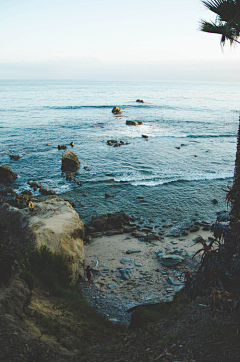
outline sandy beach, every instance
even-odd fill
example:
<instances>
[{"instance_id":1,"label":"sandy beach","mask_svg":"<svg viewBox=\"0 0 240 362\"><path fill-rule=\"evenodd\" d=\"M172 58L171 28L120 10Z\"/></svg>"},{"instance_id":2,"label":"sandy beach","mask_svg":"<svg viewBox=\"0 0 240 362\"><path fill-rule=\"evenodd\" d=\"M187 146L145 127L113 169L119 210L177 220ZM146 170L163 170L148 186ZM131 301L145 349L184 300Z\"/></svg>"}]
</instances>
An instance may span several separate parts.
<instances>
[{"instance_id":1,"label":"sandy beach","mask_svg":"<svg viewBox=\"0 0 240 362\"><path fill-rule=\"evenodd\" d=\"M111 236L104 236L94 239L91 243L84 246L86 261L86 265L89 264L93 270L92 288L96 288L101 293L114 295L126 300L131 306L152 302L166 301L171 300L175 292L182 288L184 284L184 272L195 268L199 261L200 256L192 259L195 252L201 248L201 243L196 243L195 240L198 236L202 236L206 241L212 232L200 230L183 237L164 237L161 241L147 242L143 242L134 237L130 234L122 234ZM182 256L184 260L174 267L165 267L158 258L156 253L160 251L164 252L168 254L175 253ZM120 268L127 270L128 279L124 278L119 271Z\"/></svg>"}]
</instances>

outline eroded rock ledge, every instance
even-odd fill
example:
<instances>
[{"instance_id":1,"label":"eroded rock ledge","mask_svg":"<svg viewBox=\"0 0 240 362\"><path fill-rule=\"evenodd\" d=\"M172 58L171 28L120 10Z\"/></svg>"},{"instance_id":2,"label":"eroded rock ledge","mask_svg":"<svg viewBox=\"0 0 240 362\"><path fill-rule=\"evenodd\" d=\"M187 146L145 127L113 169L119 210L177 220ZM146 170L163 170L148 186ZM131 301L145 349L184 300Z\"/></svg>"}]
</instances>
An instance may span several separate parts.
<instances>
[{"instance_id":1,"label":"eroded rock ledge","mask_svg":"<svg viewBox=\"0 0 240 362\"><path fill-rule=\"evenodd\" d=\"M46 244L52 252L60 253L67 256L72 274L73 281L77 281L80 275L82 277L84 273L84 264L85 260L83 242L85 231L84 226L77 213L68 202L56 197L54 197L45 201L34 204L34 217L30 216L28 208L18 209L7 204L0 205L0 221L4 223L10 236L10 243L12 248L19 248L19 244L32 239L36 242L36 248Z\"/></svg>"}]
</instances>

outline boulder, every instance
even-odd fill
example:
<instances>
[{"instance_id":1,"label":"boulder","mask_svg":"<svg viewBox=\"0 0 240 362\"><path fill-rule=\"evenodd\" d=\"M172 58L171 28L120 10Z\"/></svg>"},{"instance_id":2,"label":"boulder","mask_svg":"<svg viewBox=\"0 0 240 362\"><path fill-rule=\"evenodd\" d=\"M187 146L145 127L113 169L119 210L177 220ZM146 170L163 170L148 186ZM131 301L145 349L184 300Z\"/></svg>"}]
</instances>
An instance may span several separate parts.
<instances>
[{"instance_id":1,"label":"boulder","mask_svg":"<svg viewBox=\"0 0 240 362\"><path fill-rule=\"evenodd\" d=\"M148 138L148 135L143 135L142 133L142 138Z\"/></svg>"},{"instance_id":2,"label":"boulder","mask_svg":"<svg viewBox=\"0 0 240 362\"><path fill-rule=\"evenodd\" d=\"M10 158L14 160L19 160L21 157L18 155L10 155Z\"/></svg>"},{"instance_id":3,"label":"boulder","mask_svg":"<svg viewBox=\"0 0 240 362\"><path fill-rule=\"evenodd\" d=\"M143 125L143 122L137 121L133 121L127 120L126 123L126 125L131 125L135 126L139 125Z\"/></svg>"},{"instance_id":4,"label":"boulder","mask_svg":"<svg viewBox=\"0 0 240 362\"><path fill-rule=\"evenodd\" d=\"M0 167L0 182L3 181L3 182L6 181L11 181L16 179L18 175L12 171L10 167L8 167L5 165L1 166Z\"/></svg>"},{"instance_id":5,"label":"boulder","mask_svg":"<svg viewBox=\"0 0 240 362\"><path fill-rule=\"evenodd\" d=\"M73 141L70 143L71 147L74 147L74 142Z\"/></svg>"},{"instance_id":6,"label":"boulder","mask_svg":"<svg viewBox=\"0 0 240 362\"><path fill-rule=\"evenodd\" d=\"M143 100L139 99L137 99L136 102L141 103L145 103Z\"/></svg>"},{"instance_id":7,"label":"boulder","mask_svg":"<svg viewBox=\"0 0 240 362\"><path fill-rule=\"evenodd\" d=\"M112 110L112 113L117 114L122 114L122 108L116 107L115 106Z\"/></svg>"},{"instance_id":8,"label":"boulder","mask_svg":"<svg viewBox=\"0 0 240 362\"><path fill-rule=\"evenodd\" d=\"M67 146L65 145L58 145L58 150L65 149L67 149Z\"/></svg>"},{"instance_id":9,"label":"boulder","mask_svg":"<svg viewBox=\"0 0 240 362\"><path fill-rule=\"evenodd\" d=\"M18 209L5 203L0 206L0 222L3 222L9 232L12 247L19 245L23 245L30 240L34 240L37 249L42 245L46 245L51 251L65 255L69 263L69 268L72 274L73 281L77 281L79 277L84 275L84 265L85 261L83 245L84 233L84 226L77 213L67 201L55 197L43 202L34 203L34 216L31 218L28 208Z\"/></svg>"},{"instance_id":10,"label":"boulder","mask_svg":"<svg viewBox=\"0 0 240 362\"><path fill-rule=\"evenodd\" d=\"M162 253L164 254L158 254L158 257L162 265L169 267L174 267L183 261L185 259L182 256L173 254L166 254Z\"/></svg>"},{"instance_id":11,"label":"boulder","mask_svg":"<svg viewBox=\"0 0 240 362\"><path fill-rule=\"evenodd\" d=\"M62 171L69 171L73 172L77 171L80 167L80 163L78 159L77 155L75 155L72 151L68 150L67 150L63 152L62 157L62 168L61 166Z\"/></svg>"}]
</instances>

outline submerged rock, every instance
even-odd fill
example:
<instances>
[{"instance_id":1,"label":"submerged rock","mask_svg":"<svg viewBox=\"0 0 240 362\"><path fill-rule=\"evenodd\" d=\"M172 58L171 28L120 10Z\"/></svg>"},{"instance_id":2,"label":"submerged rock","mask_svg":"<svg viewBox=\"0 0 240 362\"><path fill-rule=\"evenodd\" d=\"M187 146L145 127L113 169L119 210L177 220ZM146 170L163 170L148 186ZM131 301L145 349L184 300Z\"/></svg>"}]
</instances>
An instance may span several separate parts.
<instances>
[{"instance_id":1,"label":"submerged rock","mask_svg":"<svg viewBox=\"0 0 240 362\"><path fill-rule=\"evenodd\" d=\"M126 125L131 125L135 126L139 125L143 125L143 122L139 121L135 121L127 120L126 123Z\"/></svg>"}]
</instances>

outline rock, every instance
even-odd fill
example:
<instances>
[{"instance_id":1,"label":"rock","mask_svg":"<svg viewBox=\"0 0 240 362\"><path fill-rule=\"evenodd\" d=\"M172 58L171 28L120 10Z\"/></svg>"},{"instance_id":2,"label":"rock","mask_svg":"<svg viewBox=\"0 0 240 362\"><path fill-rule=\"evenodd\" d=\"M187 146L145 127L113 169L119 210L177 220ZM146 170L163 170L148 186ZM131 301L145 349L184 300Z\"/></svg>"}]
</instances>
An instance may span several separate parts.
<instances>
[{"instance_id":1,"label":"rock","mask_svg":"<svg viewBox=\"0 0 240 362\"><path fill-rule=\"evenodd\" d=\"M58 145L58 150L65 149L67 149L67 146L65 145Z\"/></svg>"},{"instance_id":2,"label":"rock","mask_svg":"<svg viewBox=\"0 0 240 362\"><path fill-rule=\"evenodd\" d=\"M108 217L106 214L102 214L104 215L97 216L93 216L90 224L97 232L104 231L106 228Z\"/></svg>"},{"instance_id":3,"label":"rock","mask_svg":"<svg viewBox=\"0 0 240 362\"><path fill-rule=\"evenodd\" d=\"M67 181L71 181L74 177L73 173L68 171L66 173L66 179Z\"/></svg>"},{"instance_id":4,"label":"rock","mask_svg":"<svg viewBox=\"0 0 240 362\"><path fill-rule=\"evenodd\" d=\"M10 158L14 160L19 160L21 157L18 155L10 155Z\"/></svg>"},{"instance_id":5,"label":"rock","mask_svg":"<svg viewBox=\"0 0 240 362\"><path fill-rule=\"evenodd\" d=\"M126 120L126 125L131 125L135 126L139 125L143 125L143 122L138 121L134 121Z\"/></svg>"},{"instance_id":6,"label":"rock","mask_svg":"<svg viewBox=\"0 0 240 362\"><path fill-rule=\"evenodd\" d=\"M193 233L194 232L196 232L200 230L199 226L195 225L192 227L190 227L189 231Z\"/></svg>"},{"instance_id":7,"label":"rock","mask_svg":"<svg viewBox=\"0 0 240 362\"><path fill-rule=\"evenodd\" d=\"M17 194L14 190L15 189L10 188L6 188L6 189L0 191L0 194L5 196L10 195L14 197L18 195Z\"/></svg>"},{"instance_id":8,"label":"rock","mask_svg":"<svg viewBox=\"0 0 240 362\"><path fill-rule=\"evenodd\" d=\"M167 281L170 285L174 285L175 283L173 278L172 277L168 277L167 280Z\"/></svg>"},{"instance_id":9,"label":"rock","mask_svg":"<svg viewBox=\"0 0 240 362\"><path fill-rule=\"evenodd\" d=\"M128 269L121 268L120 270L119 268L119 272L122 278L127 280L131 278L131 271Z\"/></svg>"},{"instance_id":10,"label":"rock","mask_svg":"<svg viewBox=\"0 0 240 362\"><path fill-rule=\"evenodd\" d=\"M109 283L108 288L112 290L117 288L116 284L110 284Z\"/></svg>"},{"instance_id":11,"label":"rock","mask_svg":"<svg viewBox=\"0 0 240 362\"><path fill-rule=\"evenodd\" d=\"M161 263L165 266L169 267L173 267L177 265L184 260L184 258L178 255L172 254L165 254L161 255L158 255L159 258Z\"/></svg>"},{"instance_id":12,"label":"rock","mask_svg":"<svg viewBox=\"0 0 240 362\"><path fill-rule=\"evenodd\" d=\"M139 196L141 195L137 196L137 198L142 200L146 197L144 196Z\"/></svg>"},{"instance_id":13,"label":"rock","mask_svg":"<svg viewBox=\"0 0 240 362\"><path fill-rule=\"evenodd\" d=\"M113 147L120 147L120 144L117 142L116 142Z\"/></svg>"},{"instance_id":14,"label":"rock","mask_svg":"<svg viewBox=\"0 0 240 362\"><path fill-rule=\"evenodd\" d=\"M219 202L215 199L213 199L212 202L213 204L217 204Z\"/></svg>"},{"instance_id":15,"label":"rock","mask_svg":"<svg viewBox=\"0 0 240 362\"><path fill-rule=\"evenodd\" d=\"M93 170L92 169L92 168L86 166L85 165L84 170L89 171Z\"/></svg>"},{"instance_id":16,"label":"rock","mask_svg":"<svg viewBox=\"0 0 240 362\"><path fill-rule=\"evenodd\" d=\"M141 103L145 103L143 100L139 99L137 99L136 102Z\"/></svg>"},{"instance_id":17,"label":"rock","mask_svg":"<svg viewBox=\"0 0 240 362\"><path fill-rule=\"evenodd\" d=\"M113 194L112 195L107 193L105 193L105 198L109 198L114 197L116 196Z\"/></svg>"},{"instance_id":18,"label":"rock","mask_svg":"<svg viewBox=\"0 0 240 362\"><path fill-rule=\"evenodd\" d=\"M37 248L45 244L51 251L65 255L69 261L69 265L72 275L73 281L77 281L79 277L84 275L84 267L85 261L83 245L84 233L84 226L77 213L68 202L55 197L43 202L34 203L34 216L31 217L27 208L21 210L11 206L6 203L0 206L0 221L4 223L10 235L12 245L23 245L29 240L34 240Z\"/></svg>"},{"instance_id":19,"label":"rock","mask_svg":"<svg viewBox=\"0 0 240 362\"><path fill-rule=\"evenodd\" d=\"M117 114L122 114L122 108L116 107L115 106L112 110L112 113Z\"/></svg>"},{"instance_id":20,"label":"rock","mask_svg":"<svg viewBox=\"0 0 240 362\"><path fill-rule=\"evenodd\" d=\"M34 181L32 182L28 181L28 185L29 184L31 188L37 188L35 189L41 188L41 185Z\"/></svg>"},{"instance_id":21,"label":"rock","mask_svg":"<svg viewBox=\"0 0 240 362\"><path fill-rule=\"evenodd\" d=\"M114 230L110 230L106 231L106 235L109 236L121 234L123 234L123 229L118 229Z\"/></svg>"},{"instance_id":22,"label":"rock","mask_svg":"<svg viewBox=\"0 0 240 362\"><path fill-rule=\"evenodd\" d=\"M39 192L43 195L55 195L56 194L55 191L54 191L51 189L47 190L47 189L41 186L41 189L40 187Z\"/></svg>"},{"instance_id":23,"label":"rock","mask_svg":"<svg viewBox=\"0 0 240 362\"><path fill-rule=\"evenodd\" d=\"M5 181L11 181L16 179L18 175L11 170L11 168L6 166L7 165L2 165L4 166L0 166L0 182Z\"/></svg>"},{"instance_id":24,"label":"rock","mask_svg":"<svg viewBox=\"0 0 240 362\"><path fill-rule=\"evenodd\" d=\"M127 254L138 253L142 251L139 249L129 249L131 250L127 250L126 253Z\"/></svg>"},{"instance_id":25,"label":"rock","mask_svg":"<svg viewBox=\"0 0 240 362\"><path fill-rule=\"evenodd\" d=\"M134 259L131 259L126 257L124 258L120 261L123 265L125 262L132 263L134 262Z\"/></svg>"},{"instance_id":26,"label":"rock","mask_svg":"<svg viewBox=\"0 0 240 362\"><path fill-rule=\"evenodd\" d=\"M131 233L136 230L137 227L135 226L123 226L123 233Z\"/></svg>"},{"instance_id":27,"label":"rock","mask_svg":"<svg viewBox=\"0 0 240 362\"><path fill-rule=\"evenodd\" d=\"M148 138L148 135L142 135L142 138Z\"/></svg>"},{"instance_id":28,"label":"rock","mask_svg":"<svg viewBox=\"0 0 240 362\"><path fill-rule=\"evenodd\" d=\"M70 144L71 147L74 147L74 143L73 140Z\"/></svg>"},{"instance_id":29,"label":"rock","mask_svg":"<svg viewBox=\"0 0 240 362\"><path fill-rule=\"evenodd\" d=\"M62 157L62 168L61 166L62 171L69 171L73 172L77 171L80 167L80 163L78 159L77 155L75 155L72 151L68 150L67 150L63 152Z\"/></svg>"}]
</instances>

